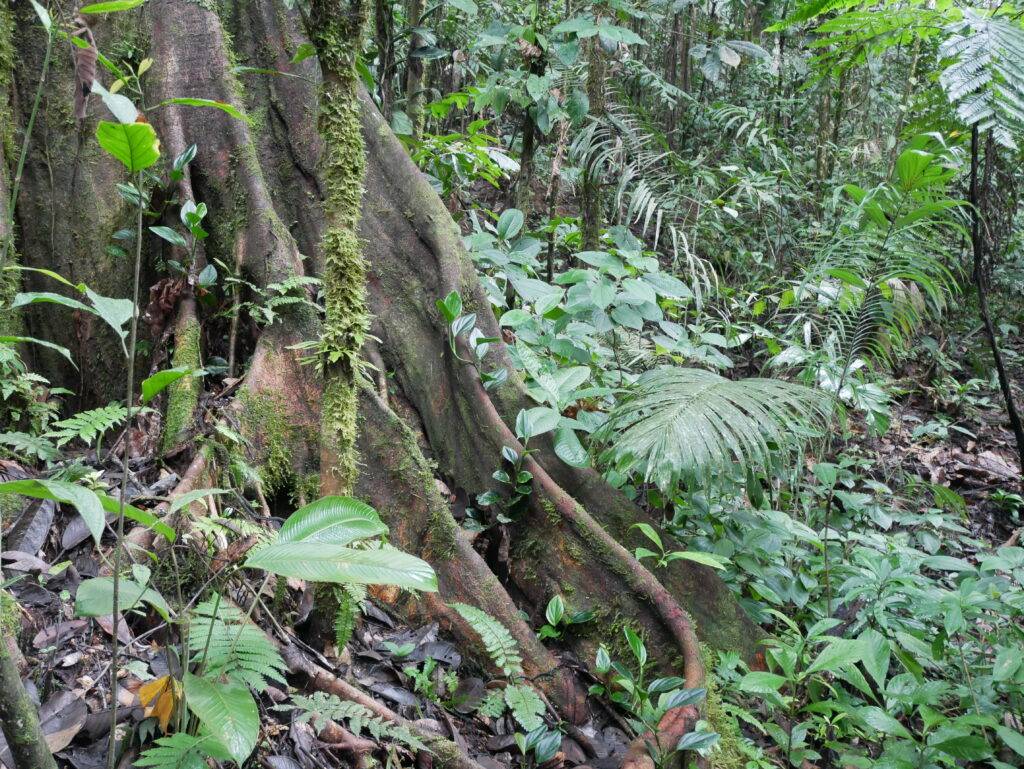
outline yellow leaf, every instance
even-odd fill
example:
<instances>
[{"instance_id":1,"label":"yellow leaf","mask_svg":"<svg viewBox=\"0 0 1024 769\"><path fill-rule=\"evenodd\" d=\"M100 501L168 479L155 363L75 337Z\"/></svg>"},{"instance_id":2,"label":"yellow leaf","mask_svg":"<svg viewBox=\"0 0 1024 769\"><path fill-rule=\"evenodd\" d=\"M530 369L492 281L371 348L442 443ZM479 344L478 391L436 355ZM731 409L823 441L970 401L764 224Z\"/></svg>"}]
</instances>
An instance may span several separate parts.
<instances>
[{"instance_id":1,"label":"yellow leaf","mask_svg":"<svg viewBox=\"0 0 1024 769\"><path fill-rule=\"evenodd\" d=\"M140 703L145 707L144 716L157 718L162 732L167 733L170 720L174 712L176 703L180 696L180 684L169 675L155 679L140 687L138 694Z\"/></svg>"}]
</instances>

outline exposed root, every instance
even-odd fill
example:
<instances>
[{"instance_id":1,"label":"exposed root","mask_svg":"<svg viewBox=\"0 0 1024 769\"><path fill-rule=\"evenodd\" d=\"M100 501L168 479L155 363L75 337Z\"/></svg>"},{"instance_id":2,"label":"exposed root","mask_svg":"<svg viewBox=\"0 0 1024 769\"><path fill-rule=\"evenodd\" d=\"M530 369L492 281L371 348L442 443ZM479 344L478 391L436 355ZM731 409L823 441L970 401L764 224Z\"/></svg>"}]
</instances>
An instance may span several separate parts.
<instances>
[{"instance_id":1,"label":"exposed root","mask_svg":"<svg viewBox=\"0 0 1024 769\"><path fill-rule=\"evenodd\" d=\"M419 553L431 562L439 576L440 594L426 594L407 606L407 613L423 615L441 623L469 648L478 648L478 639L462 618L447 606L446 601L463 601L476 605L502 622L515 638L523 655L525 672L542 691L555 701L565 717L573 721L583 721L586 712L585 693L570 669L561 666L553 655L538 640L533 630L520 617L518 608L453 518L447 505L441 497L429 466L418 447L415 434L369 385L363 385L360 397L361 428L359 448L364 460L357 492L379 510L392 530L392 539L401 547ZM486 653L479 658L486 662Z\"/></svg>"}]
</instances>

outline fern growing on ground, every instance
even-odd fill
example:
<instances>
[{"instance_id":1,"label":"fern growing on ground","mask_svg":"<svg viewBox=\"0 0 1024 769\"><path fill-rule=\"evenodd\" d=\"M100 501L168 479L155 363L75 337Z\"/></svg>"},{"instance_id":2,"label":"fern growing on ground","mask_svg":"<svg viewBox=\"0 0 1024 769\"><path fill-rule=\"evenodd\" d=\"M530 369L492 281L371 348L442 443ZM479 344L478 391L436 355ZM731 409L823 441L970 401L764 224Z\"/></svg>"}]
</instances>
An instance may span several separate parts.
<instances>
[{"instance_id":1,"label":"fern growing on ground","mask_svg":"<svg viewBox=\"0 0 1024 769\"><path fill-rule=\"evenodd\" d=\"M277 650L264 633L237 608L222 601L216 606L216 599L212 599L198 605L190 615L189 646L198 661L205 663L206 674L213 676L224 676L247 685L257 691L263 691L268 686L268 679L283 681L287 667Z\"/></svg>"},{"instance_id":2,"label":"fern growing on ground","mask_svg":"<svg viewBox=\"0 0 1024 769\"><path fill-rule=\"evenodd\" d=\"M207 756L221 759L229 758L220 748L214 739L210 735L196 736L181 732L155 740L155 745L144 751L133 765L150 769L207 769Z\"/></svg>"},{"instance_id":3,"label":"fern growing on ground","mask_svg":"<svg viewBox=\"0 0 1024 769\"><path fill-rule=\"evenodd\" d=\"M336 645L340 649L347 645L350 640L363 604L366 599L366 588L362 585L344 585L332 589L337 605L334 624Z\"/></svg>"},{"instance_id":4,"label":"fern growing on ground","mask_svg":"<svg viewBox=\"0 0 1024 769\"><path fill-rule=\"evenodd\" d=\"M72 440L77 438L90 445L108 431L122 423L126 416L126 409L122 404L112 403L107 406L81 412L67 419L54 423L53 430L47 433L47 437L56 439L58 448L63 446Z\"/></svg>"},{"instance_id":5,"label":"fern growing on ground","mask_svg":"<svg viewBox=\"0 0 1024 769\"><path fill-rule=\"evenodd\" d=\"M358 703L343 700L335 695L321 692L316 692L309 696L295 695L291 705L276 706L280 710L296 710L295 720L301 723L313 721L314 725L331 720L345 723L350 730L357 735L368 733L377 741L397 742L415 751L424 750L429 752L429 748L407 727L386 721Z\"/></svg>"},{"instance_id":6,"label":"fern growing on ground","mask_svg":"<svg viewBox=\"0 0 1024 769\"><path fill-rule=\"evenodd\" d=\"M636 472L665 490L673 487L680 479L704 481L718 474L726 473L735 465L768 467L774 455L794 448L824 423L828 410L828 400L822 392L780 380L757 378L734 381L705 370L686 368L658 368L644 373L625 399L611 412L607 421L594 436L607 447L601 457L624 473Z\"/></svg>"}]
</instances>

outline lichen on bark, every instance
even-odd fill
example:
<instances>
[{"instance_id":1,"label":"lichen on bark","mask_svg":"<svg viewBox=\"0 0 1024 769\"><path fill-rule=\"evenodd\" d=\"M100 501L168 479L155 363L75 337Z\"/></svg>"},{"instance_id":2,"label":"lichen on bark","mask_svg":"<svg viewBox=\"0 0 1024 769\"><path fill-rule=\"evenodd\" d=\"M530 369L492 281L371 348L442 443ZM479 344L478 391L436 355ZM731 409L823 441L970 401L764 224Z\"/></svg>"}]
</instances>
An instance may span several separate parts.
<instances>
[{"instance_id":1,"label":"lichen on bark","mask_svg":"<svg viewBox=\"0 0 1024 769\"><path fill-rule=\"evenodd\" d=\"M320 170L326 192L324 211L327 228L322 241L325 318L321 342L321 363L325 380L322 414L321 458L322 488L323 493L351 493L358 472L356 455L359 355L369 326L365 292L366 269L358 234L365 170L365 149L362 136L355 57L360 50L369 5L358 0L313 0L310 17L310 35L317 49L323 73L318 126L325 145Z\"/></svg>"}]
</instances>

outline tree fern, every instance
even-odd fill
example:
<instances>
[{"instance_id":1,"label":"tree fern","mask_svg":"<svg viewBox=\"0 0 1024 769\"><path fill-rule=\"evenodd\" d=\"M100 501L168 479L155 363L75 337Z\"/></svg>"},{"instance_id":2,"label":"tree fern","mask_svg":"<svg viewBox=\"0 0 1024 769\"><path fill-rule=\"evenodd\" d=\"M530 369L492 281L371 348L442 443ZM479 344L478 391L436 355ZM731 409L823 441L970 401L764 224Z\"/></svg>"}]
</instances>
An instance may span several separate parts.
<instances>
[{"instance_id":1,"label":"tree fern","mask_svg":"<svg viewBox=\"0 0 1024 769\"><path fill-rule=\"evenodd\" d=\"M779 380L759 378L732 381L706 370L683 368L661 368L645 372L610 414L607 421L595 434L595 439L606 447L601 458L623 473L638 473L664 490L669 490L680 480L705 482L715 475L729 472L735 465L767 467L775 455L791 451L823 425L829 412L829 399L820 391Z\"/></svg>"},{"instance_id":2,"label":"tree fern","mask_svg":"<svg viewBox=\"0 0 1024 769\"><path fill-rule=\"evenodd\" d=\"M415 751L424 750L429 752L429 748L407 727L386 721L362 705L354 702L343 700L335 695L321 692L316 692L309 696L294 695L292 705L280 706L276 709L296 711L296 721L303 723L311 721L315 724L321 724L328 720L345 723L352 732L358 735L368 733L377 741L397 742Z\"/></svg>"},{"instance_id":3,"label":"tree fern","mask_svg":"<svg viewBox=\"0 0 1024 769\"><path fill-rule=\"evenodd\" d=\"M267 688L269 678L282 682L287 667L276 648L260 629L255 625L235 606L213 599L198 605L190 615L189 646L197 661L204 662L206 673L212 676L224 675L231 679L246 684L258 692Z\"/></svg>"},{"instance_id":4,"label":"tree fern","mask_svg":"<svg viewBox=\"0 0 1024 769\"><path fill-rule=\"evenodd\" d=\"M950 36L940 46L940 56L953 62L939 75L940 82L962 121L969 126L978 126L979 130L991 129L993 138L1002 145L1012 149L1017 147L1013 134L1024 130L1024 31L1018 19L1005 16L987 16L965 7L962 20L949 27Z\"/></svg>"},{"instance_id":5,"label":"tree fern","mask_svg":"<svg viewBox=\"0 0 1024 769\"><path fill-rule=\"evenodd\" d=\"M493 662L506 676L511 677L522 675L522 660L517 643L503 624L479 608L461 603L452 603L451 605L480 637Z\"/></svg>"}]
</instances>

